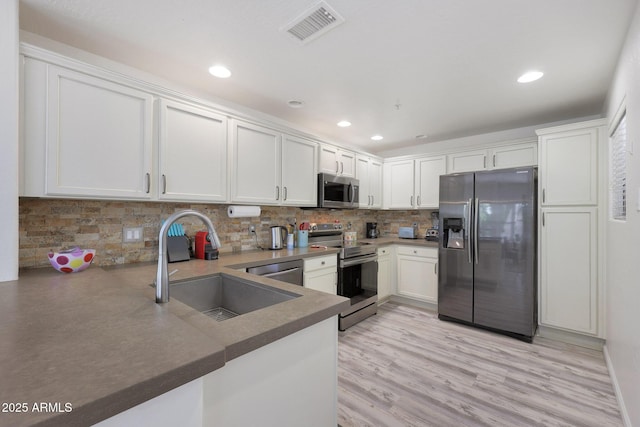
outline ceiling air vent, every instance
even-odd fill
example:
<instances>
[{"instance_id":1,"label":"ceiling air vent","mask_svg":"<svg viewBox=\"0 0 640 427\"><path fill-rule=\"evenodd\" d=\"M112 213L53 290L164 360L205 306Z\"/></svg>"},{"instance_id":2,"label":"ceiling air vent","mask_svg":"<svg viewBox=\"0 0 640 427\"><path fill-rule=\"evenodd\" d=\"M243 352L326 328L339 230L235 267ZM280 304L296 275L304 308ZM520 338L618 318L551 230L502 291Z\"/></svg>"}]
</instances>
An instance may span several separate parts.
<instances>
[{"instance_id":1,"label":"ceiling air vent","mask_svg":"<svg viewBox=\"0 0 640 427\"><path fill-rule=\"evenodd\" d=\"M284 30L303 44L313 40L344 22L344 19L331 8L326 2L322 1L306 11L282 28Z\"/></svg>"}]
</instances>

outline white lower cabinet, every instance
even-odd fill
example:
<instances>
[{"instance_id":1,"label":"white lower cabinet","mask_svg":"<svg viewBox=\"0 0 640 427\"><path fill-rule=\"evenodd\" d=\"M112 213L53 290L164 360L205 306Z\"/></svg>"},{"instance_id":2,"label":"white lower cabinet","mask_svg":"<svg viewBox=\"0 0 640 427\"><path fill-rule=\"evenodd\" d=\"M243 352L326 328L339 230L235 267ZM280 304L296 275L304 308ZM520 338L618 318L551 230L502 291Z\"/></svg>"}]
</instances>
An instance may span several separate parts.
<instances>
[{"instance_id":1,"label":"white lower cabinet","mask_svg":"<svg viewBox=\"0 0 640 427\"><path fill-rule=\"evenodd\" d=\"M304 259L303 285L307 288L333 294L337 294L337 254L322 256Z\"/></svg>"},{"instance_id":2,"label":"white lower cabinet","mask_svg":"<svg viewBox=\"0 0 640 427\"><path fill-rule=\"evenodd\" d=\"M437 298L438 282L437 277L438 252L437 248L429 248L413 246L396 246L397 278L397 291L398 295L404 296L431 303L437 304Z\"/></svg>"},{"instance_id":3,"label":"white lower cabinet","mask_svg":"<svg viewBox=\"0 0 640 427\"><path fill-rule=\"evenodd\" d=\"M579 333L594 335L598 334L598 291L597 262L597 208L589 207L565 207L563 208L543 208L542 213L540 235L541 239L540 256L540 324Z\"/></svg>"},{"instance_id":4,"label":"white lower cabinet","mask_svg":"<svg viewBox=\"0 0 640 427\"><path fill-rule=\"evenodd\" d=\"M377 249L378 261L378 287L377 291L378 297L378 302L391 296L394 290L392 252L393 254L392 246L386 246Z\"/></svg>"},{"instance_id":5,"label":"white lower cabinet","mask_svg":"<svg viewBox=\"0 0 640 427\"><path fill-rule=\"evenodd\" d=\"M327 319L229 361L221 368L96 424L97 427L145 426L150 425L162 427L184 426L188 427L221 426L300 426L319 427L337 425L337 362L338 324L337 315Z\"/></svg>"}]
</instances>

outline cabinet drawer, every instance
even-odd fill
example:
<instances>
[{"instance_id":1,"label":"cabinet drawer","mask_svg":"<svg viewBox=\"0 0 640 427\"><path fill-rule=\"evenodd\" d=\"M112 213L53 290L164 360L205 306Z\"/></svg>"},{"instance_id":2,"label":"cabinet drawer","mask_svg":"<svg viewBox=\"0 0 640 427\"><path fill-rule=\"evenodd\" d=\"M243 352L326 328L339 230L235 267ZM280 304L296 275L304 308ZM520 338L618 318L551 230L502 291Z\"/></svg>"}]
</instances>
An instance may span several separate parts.
<instances>
[{"instance_id":1,"label":"cabinet drawer","mask_svg":"<svg viewBox=\"0 0 640 427\"><path fill-rule=\"evenodd\" d=\"M416 256L420 257L437 258L438 256L438 250L435 248L429 248L413 246L399 246L397 249L397 254L400 255Z\"/></svg>"},{"instance_id":2,"label":"cabinet drawer","mask_svg":"<svg viewBox=\"0 0 640 427\"><path fill-rule=\"evenodd\" d=\"M382 247L377 249L377 253L378 257L390 256L392 254L392 250L390 246L386 246L388 247Z\"/></svg>"},{"instance_id":3,"label":"cabinet drawer","mask_svg":"<svg viewBox=\"0 0 640 427\"><path fill-rule=\"evenodd\" d=\"M314 258L304 258L304 271L305 273L321 269L330 268L337 269L337 254L333 254L335 255L312 257Z\"/></svg>"}]
</instances>

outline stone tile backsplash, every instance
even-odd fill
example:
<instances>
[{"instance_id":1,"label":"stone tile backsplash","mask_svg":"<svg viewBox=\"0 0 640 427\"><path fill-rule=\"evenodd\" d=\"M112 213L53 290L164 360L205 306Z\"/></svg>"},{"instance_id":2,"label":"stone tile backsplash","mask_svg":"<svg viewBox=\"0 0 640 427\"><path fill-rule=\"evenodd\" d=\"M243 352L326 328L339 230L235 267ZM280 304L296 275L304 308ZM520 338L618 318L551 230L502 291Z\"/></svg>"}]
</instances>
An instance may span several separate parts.
<instances>
[{"instance_id":1,"label":"stone tile backsplash","mask_svg":"<svg viewBox=\"0 0 640 427\"><path fill-rule=\"evenodd\" d=\"M365 236L366 222L377 222L382 235L396 235L400 226L409 226L416 221L419 225L421 236L431 225L431 211L336 210L304 209L293 207L262 206L260 218L228 218L227 205L163 202L111 201L54 199L20 198L19 229L20 247L19 262L21 268L48 266L47 252L76 246L97 249L95 264L105 266L157 260L159 229L164 219L177 210L194 209L203 213L211 219L221 240L221 253L256 249L256 238L248 233L249 225L256 225L258 241L262 245L266 245L269 234L269 227L273 225L287 225L293 217L299 225L302 221L315 222L341 222L352 231L356 231L361 238ZM144 229L144 241L137 243L122 243L122 227L140 227ZM197 231L204 230L202 223L196 218L185 217L178 221L185 227L188 236L193 237Z\"/></svg>"}]
</instances>

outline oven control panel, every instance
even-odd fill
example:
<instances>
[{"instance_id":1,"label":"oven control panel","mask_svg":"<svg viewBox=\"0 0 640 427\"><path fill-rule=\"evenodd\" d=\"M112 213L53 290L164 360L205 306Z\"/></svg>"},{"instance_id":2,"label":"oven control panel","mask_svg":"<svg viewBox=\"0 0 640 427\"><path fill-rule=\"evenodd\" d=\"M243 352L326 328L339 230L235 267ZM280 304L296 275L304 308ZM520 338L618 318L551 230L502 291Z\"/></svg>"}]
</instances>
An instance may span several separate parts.
<instances>
[{"instance_id":1,"label":"oven control panel","mask_svg":"<svg viewBox=\"0 0 640 427\"><path fill-rule=\"evenodd\" d=\"M313 231L328 231L339 230L339 231L343 229L343 225L340 223L310 223L310 230Z\"/></svg>"}]
</instances>

